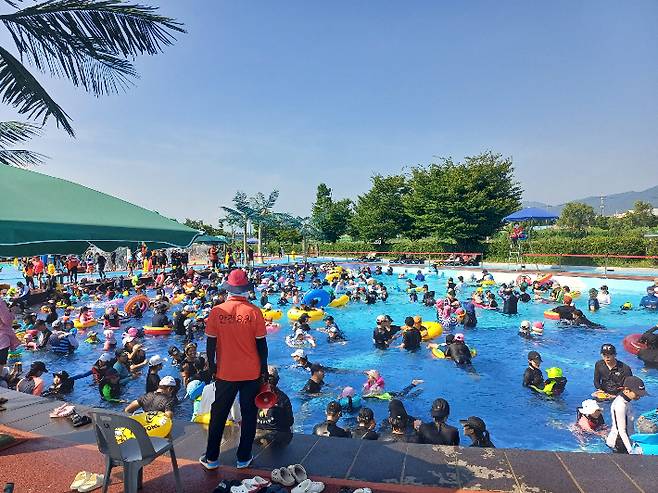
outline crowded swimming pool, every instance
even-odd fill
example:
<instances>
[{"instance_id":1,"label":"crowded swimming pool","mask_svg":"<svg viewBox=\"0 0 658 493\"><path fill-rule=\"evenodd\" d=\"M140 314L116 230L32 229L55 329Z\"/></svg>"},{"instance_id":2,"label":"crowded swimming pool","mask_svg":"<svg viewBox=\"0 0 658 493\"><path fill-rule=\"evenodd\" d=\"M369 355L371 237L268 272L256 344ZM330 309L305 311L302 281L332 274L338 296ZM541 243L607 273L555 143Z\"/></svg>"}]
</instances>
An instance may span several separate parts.
<instances>
[{"instance_id":1,"label":"crowded swimming pool","mask_svg":"<svg viewBox=\"0 0 658 493\"><path fill-rule=\"evenodd\" d=\"M426 320L435 320L435 308L409 302L404 282L396 276L379 275L374 277L388 286L389 300L371 305L351 303L344 307L327 309L347 336L347 344L328 344L324 333L314 333L318 343L316 348L306 349L310 360L341 371L325 374L326 387L320 397L305 396L299 392L308 378L308 373L294 366L284 337L290 333L287 318L280 319L281 330L268 336L270 363L280 367L280 386L291 398L295 415L294 431L309 433L315 424L323 420L325 406L347 385L359 389L365 380L364 371L373 368L378 369L386 380L387 389L400 390L413 379L424 379L423 383L403 399L409 414L429 421L430 403L437 397L445 397L451 404L451 424L471 415L478 415L485 420L496 446L534 449L608 451L601 438L584 439L571 431L577 409L594 389L592 385L593 369L603 343L614 343L619 351L619 359L630 365L634 373L642 377L651 393L658 382L658 370L643 371L641 362L623 350L621 342L625 335L643 331L656 323L655 313L641 310L621 311L618 307L627 300L637 306L648 282L573 278L560 278L560 282L585 293L588 288L608 284L613 303L589 316L607 328L599 330L559 326L556 322L543 320L543 312L552 305L519 302L519 314L511 316L479 308L477 328L464 330L467 344L478 350L471 371L459 368L449 361L433 359L428 349L412 353L393 348L383 351L373 348L372 333L377 315L388 313L398 325L409 315L420 315ZM566 391L560 398L550 399L531 392L521 386L522 374L527 364L526 355L531 349L542 353L545 367L560 366L568 380ZM51 371L66 369L71 375L87 371L100 355L102 345L81 344L73 355L58 356L50 352L24 353L23 363L25 367L34 359L44 360ZM122 406L101 401L97 390L88 379L78 381L69 401L121 410ZM167 337L145 337L146 354L166 356L169 345L182 346L182 338L174 335ZM436 274L424 267L427 284L440 295L444 294L447 277L463 274L468 279L473 271L444 270ZM518 337L518 326L523 319L547 321L543 337L532 341ZM121 398L135 398L144 392L144 378L129 383ZM379 422L387 416L387 401L368 400ZM650 395L635 405L638 412L658 408L658 398ZM190 419L192 405L185 400L176 414L183 419ZM178 371L168 363L160 375L178 376ZM341 421L345 425L354 426L354 415L345 414ZM515 274L495 274L498 282L509 281ZM586 311L586 294L575 300L577 306ZM459 297L464 300L474 288L467 288ZM141 323L148 325L151 315L148 311ZM9 278L11 268L6 266L2 277ZM609 421L608 403L604 403L605 414ZM313 322L312 327L321 327L323 322ZM409 268L409 278L418 270ZM395 267L395 274L403 271L403 267ZM305 290L310 284L306 283L299 283ZM98 316L103 312L100 307L95 309Z\"/></svg>"}]
</instances>

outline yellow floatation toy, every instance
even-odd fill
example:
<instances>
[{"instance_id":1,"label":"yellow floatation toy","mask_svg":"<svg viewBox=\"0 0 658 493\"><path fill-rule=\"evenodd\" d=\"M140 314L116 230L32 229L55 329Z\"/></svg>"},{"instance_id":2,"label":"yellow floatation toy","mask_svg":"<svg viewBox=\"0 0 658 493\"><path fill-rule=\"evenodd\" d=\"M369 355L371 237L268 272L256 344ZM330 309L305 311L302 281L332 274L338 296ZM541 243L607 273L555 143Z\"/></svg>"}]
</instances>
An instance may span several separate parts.
<instances>
[{"instance_id":1,"label":"yellow floatation toy","mask_svg":"<svg viewBox=\"0 0 658 493\"><path fill-rule=\"evenodd\" d=\"M438 359L446 359L445 354L439 347L436 347L431 350L433 356ZM471 357L476 357L477 353L476 349L470 348Z\"/></svg>"},{"instance_id":2,"label":"yellow floatation toy","mask_svg":"<svg viewBox=\"0 0 658 493\"><path fill-rule=\"evenodd\" d=\"M422 292L424 288L422 287L417 287L413 288L409 288L407 289L407 293L411 293L412 291L421 292Z\"/></svg>"},{"instance_id":3,"label":"yellow floatation toy","mask_svg":"<svg viewBox=\"0 0 658 493\"><path fill-rule=\"evenodd\" d=\"M161 438L165 438L170 434L172 427L172 421L164 412L147 412L131 416L131 418L138 422L144 427L148 436ZM124 443L126 441L135 438L134 434L126 428L117 428L115 431L115 437L118 444Z\"/></svg>"},{"instance_id":4,"label":"yellow floatation toy","mask_svg":"<svg viewBox=\"0 0 658 493\"><path fill-rule=\"evenodd\" d=\"M493 280L485 280L480 283L481 286L492 286L496 284L497 283Z\"/></svg>"},{"instance_id":5,"label":"yellow floatation toy","mask_svg":"<svg viewBox=\"0 0 658 493\"><path fill-rule=\"evenodd\" d=\"M434 321L425 321L420 324L427 330L425 334L422 338L423 341L429 341L441 335L443 330L442 324L438 322Z\"/></svg>"},{"instance_id":6,"label":"yellow floatation toy","mask_svg":"<svg viewBox=\"0 0 658 493\"><path fill-rule=\"evenodd\" d=\"M73 323L75 328L79 329L83 329L92 327L96 325L97 325L98 321L97 319L93 319L83 323L79 319L75 319Z\"/></svg>"},{"instance_id":7,"label":"yellow floatation toy","mask_svg":"<svg viewBox=\"0 0 658 493\"><path fill-rule=\"evenodd\" d=\"M268 310L261 308L261 312L264 318L270 320L279 320L283 315L282 311L280 310L274 310L272 309Z\"/></svg>"},{"instance_id":8,"label":"yellow floatation toy","mask_svg":"<svg viewBox=\"0 0 658 493\"><path fill-rule=\"evenodd\" d=\"M324 310L320 309L313 309L306 311L304 311L298 308L291 308L287 313L288 318L292 320L298 320L302 314L308 314L310 321L317 321L322 320L325 314Z\"/></svg>"},{"instance_id":9,"label":"yellow floatation toy","mask_svg":"<svg viewBox=\"0 0 658 493\"><path fill-rule=\"evenodd\" d=\"M349 296L345 295L343 295L331 301L328 305L330 307L341 307L346 305L349 301Z\"/></svg>"},{"instance_id":10,"label":"yellow floatation toy","mask_svg":"<svg viewBox=\"0 0 658 493\"><path fill-rule=\"evenodd\" d=\"M568 293L564 293L565 295L569 295L573 299L579 298L581 296L581 292L579 291L572 291Z\"/></svg>"},{"instance_id":11,"label":"yellow floatation toy","mask_svg":"<svg viewBox=\"0 0 658 493\"><path fill-rule=\"evenodd\" d=\"M172 303L174 304L178 304L182 302L185 298L186 295L182 293L177 295L172 298Z\"/></svg>"}]
</instances>

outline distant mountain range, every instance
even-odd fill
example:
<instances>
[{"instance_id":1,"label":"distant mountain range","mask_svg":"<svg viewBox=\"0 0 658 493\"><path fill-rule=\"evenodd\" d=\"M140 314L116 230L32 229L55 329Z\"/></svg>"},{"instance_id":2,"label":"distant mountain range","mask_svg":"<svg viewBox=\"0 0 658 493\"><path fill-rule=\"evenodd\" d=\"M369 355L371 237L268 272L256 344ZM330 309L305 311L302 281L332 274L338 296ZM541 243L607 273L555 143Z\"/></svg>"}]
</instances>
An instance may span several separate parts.
<instances>
[{"instance_id":1,"label":"distant mountain range","mask_svg":"<svg viewBox=\"0 0 658 493\"><path fill-rule=\"evenodd\" d=\"M635 201L643 201L651 203L656 208L658 208L658 185L646 190L638 192L632 191L604 196L604 214L609 216L618 213L624 212L633 208ZM565 203L557 205L551 205L539 202L531 201L526 201L522 203L523 207L538 207L554 212L561 213ZM593 207L597 213L600 210L601 200L600 196L593 196L574 200L576 202L584 203Z\"/></svg>"}]
</instances>

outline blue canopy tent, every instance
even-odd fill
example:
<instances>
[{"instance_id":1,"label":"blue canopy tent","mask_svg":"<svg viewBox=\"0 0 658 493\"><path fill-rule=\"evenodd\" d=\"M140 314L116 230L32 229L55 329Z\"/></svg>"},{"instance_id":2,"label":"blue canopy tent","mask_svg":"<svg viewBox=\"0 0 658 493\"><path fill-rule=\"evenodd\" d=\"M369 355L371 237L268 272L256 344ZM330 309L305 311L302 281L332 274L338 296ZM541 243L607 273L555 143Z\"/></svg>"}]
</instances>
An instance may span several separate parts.
<instances>
[{"instance_id":1,"label":"blue canopy tent","mask_svg":"<svg viewBox=\"0 0 658 493\"><path fill-rule=\"evenodd\" d=\"M503 221L510 222L535 221L552 221L557 220L559 216L540 208L531 207L520 210L505 217Z\"/></svg>"}]
</instances>

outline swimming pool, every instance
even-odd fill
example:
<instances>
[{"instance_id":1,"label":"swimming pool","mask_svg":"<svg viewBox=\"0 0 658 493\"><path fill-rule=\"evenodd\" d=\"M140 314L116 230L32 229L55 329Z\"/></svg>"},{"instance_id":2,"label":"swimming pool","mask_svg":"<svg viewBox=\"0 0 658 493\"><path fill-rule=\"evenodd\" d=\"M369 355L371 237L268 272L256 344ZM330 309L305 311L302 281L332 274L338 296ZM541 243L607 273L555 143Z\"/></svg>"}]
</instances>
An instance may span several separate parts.
<instances>
[{"instance_id":1,"label":"swimming pool","mask_svg":"<svg viewBox=\"0 0 658 493\"><path fill-rule=\"evenodd\" d=\"M350 340L344 345L326 343L324 333L315 333L319 347L307 351L311 361L343 370L339 373L327 373L325 380L327 384L322 396L310 399L299 393L309 374L292 366L291 349L283 342L290 329L283 317L281 331L268 336L271 363L280 367L281 387L291 398L295 415L295 431L309 433L314 425L323 420L325 406L347 385L360 388L364 380L363 370L378 368L386 380L388 390L400 390L416 377L426 381L403 400L409 413L428 421L431 402L438 397L445 397L451 404L451 424L471 415L478 415L485 420L496 446L528 449L608 451L601 439L580 440L568 429L575 419L576 408L591 395L593 370L601 344L611 342L617 346L620 359L629 364L635 373L644 379L652 396L644 398L635 405L637 412L658 408L658 370L643 370L641 362L623 350L621 342L626 334L642 331L658 322L656 314L638 310L623 313L617 308L625 301L632 301L636 307L647 283L638 281L568 278L557 277L560 283L582 291L605 284L610 287L613 304L588 317L608 327L604 331L557 327L555 322L547 321L544 337L536 342L519 338L517 331L521 320L543 320L542 314L551 304L519 304L519 314L514 316L478 309L478 326L465 332L467 343L479 352L473 361L474 371L466 371L445 360L434 360L427 349L414 353L392 349L381 351L373 348L371 338L375 317L382 313L390 314L396 324L401 324L405 316L418 314L429 321L434 319L434 309L409 303L402 281L395 276L375 276L389 287L390 299L373 305L349 304L343 308L328 309ZM539 350L544 360L543 368L560 365L568 379L566 391L560 398L549 400L532 393L521 386L522 374L527 364L526 355L529 350ZM32 359L44 359L51 371L65 368L71 375L87 371L101 353L101 345L93 346L82 342L77 352L70 356L58 356L51 353L24 354L23 363L26 368ZM98 392L89 379L78 381L70 401L86 404L108 406L117 409L122 407L100 402ZM468 280L471 271L445 270L436 275L423 268L429 286L440 294L444 294L447 277L465 274ZM159 354L165 357L170 344L183 345L177 336L159 338L146 336L147 355ZM130 399L143 394L144 378L128 383L123 397ZM379 422L387 416L387 402L369 401ZM189 420L192 404L184 401L177 414ZM495 274L498 282L509 281L516 273ZM177 377L177 370L166 364L161 376L169 374ZM345 425L354 425L354 416L345 415L340 421ZM575 300L577 307L586 310L586 297ZM147 314L141 323L148 324L151 314ZM607 422L609 404L603 404ZM409 268L410 277L419 268ZM312 327L321 326L322 322L315 322Z\"/></svg>"}]
</instances>

